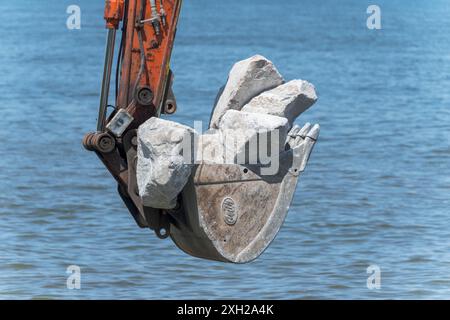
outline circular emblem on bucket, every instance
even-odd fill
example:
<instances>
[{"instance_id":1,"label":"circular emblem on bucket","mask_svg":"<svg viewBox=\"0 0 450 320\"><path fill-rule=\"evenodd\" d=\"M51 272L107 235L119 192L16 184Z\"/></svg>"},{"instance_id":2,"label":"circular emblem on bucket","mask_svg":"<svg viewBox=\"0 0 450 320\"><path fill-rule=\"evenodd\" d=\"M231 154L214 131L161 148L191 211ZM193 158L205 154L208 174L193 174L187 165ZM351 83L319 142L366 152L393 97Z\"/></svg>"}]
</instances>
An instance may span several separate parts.
<instances>
[{"instance_id":1,"label":"circular emblem on bucket","mask_svg":"<svg viewBox=\"0 0 450 320\"><path fill-rule=\"evenodd\" d=\"M224 217L225 222L229 225L233 225L236 224L238 217L236 205L233 199L229 197L226 197L222 202L222 210Z\"/></svg>"}]
</instances>

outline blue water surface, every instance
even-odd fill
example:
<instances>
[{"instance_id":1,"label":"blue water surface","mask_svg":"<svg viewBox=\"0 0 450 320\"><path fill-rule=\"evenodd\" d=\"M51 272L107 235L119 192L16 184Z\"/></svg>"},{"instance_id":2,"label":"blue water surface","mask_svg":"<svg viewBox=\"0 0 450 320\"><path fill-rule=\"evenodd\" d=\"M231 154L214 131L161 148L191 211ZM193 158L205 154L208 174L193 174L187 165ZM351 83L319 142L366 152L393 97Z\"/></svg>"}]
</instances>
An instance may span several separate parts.
<instances>
[{"instance_id":1,"label":"blue water surface","mask_svg":"<svg viewBox=\"0 0 450 320\"><path fill-rule=\"evenodd\" d=\"M271 59L286 79L303 78L317 86L319 102L296 121L320 123L322 132L306 172L302 177L286 223L274 243L259 260L247 265L231 265L195 259L180 252L170 240L160 241L148 230L138 229L116 192L116 185L94 154L84 151L80 142L85 133L95 128L105 41L102 1L80 0L0 1L0 139L0 299L58 298L65 299L191 299L204 298L363 299L450 298L450 31L450 2L446 0L376 1L382 11L382 30L368 30L366 8L373 2L364 0L227 0L186 0L184 4L172 62L179 112L172 119L191 126L195 120L207 121L218 89L224 82L233 63L258 53ZM67 7L73 3L82 8L82 30L66 29ZM68 265L79 265L82 271L81 290L67 290ZM372 264L381 267L381 290L368 290L366 269Z\"/></svg>"}]
</instances>

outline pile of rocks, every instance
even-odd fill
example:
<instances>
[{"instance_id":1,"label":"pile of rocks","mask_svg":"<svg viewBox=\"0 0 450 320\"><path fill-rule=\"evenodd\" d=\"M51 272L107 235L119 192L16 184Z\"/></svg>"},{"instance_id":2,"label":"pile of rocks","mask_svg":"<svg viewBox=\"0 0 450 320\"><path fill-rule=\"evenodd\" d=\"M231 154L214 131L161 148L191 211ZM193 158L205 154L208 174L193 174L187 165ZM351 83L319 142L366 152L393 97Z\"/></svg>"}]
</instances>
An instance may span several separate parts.
<instances>
[{"instance_id":1,"label":"pile of rocks","mask_svg":"<svg viewBox=\"0 0 450 320\"><path fill-rule=\"evenodd\" d=\"M192 128L173 122L152 117L138 129L138 152L137 175L139 193L145 206L164 209L171 209L175 207L178 194L182 191L190 176L194 165L201 163L216 164L233 163L246 164L260 161L260 148L266 143L270 145L271 151L277 148L277 152L283 152L288 133L296 118L316 102L317 96L313 85L303 80L294 80L286 83L273 64L264 57L258 55L235 64L231 71L226 85L221 89L212 114L209 129L205 134L195 132Z\"/></svg>"}]
</instances>

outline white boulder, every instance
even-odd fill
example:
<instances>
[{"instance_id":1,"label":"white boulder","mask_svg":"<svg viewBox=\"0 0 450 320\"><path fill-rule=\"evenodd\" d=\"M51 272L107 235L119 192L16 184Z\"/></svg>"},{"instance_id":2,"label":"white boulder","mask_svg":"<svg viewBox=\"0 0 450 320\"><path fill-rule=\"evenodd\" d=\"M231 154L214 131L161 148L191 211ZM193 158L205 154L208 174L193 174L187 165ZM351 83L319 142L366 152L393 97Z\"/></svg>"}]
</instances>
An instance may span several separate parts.
<instances>
[{"instance_id":1,"label":"white boulder","mask_svg":"<svg viewBox=\"0 0 450 320\"><path fill-rule=\"evenodd\" d=\"M238 158L238 164L254 164L259 163L262 157L266 157L268 152L271 154L278 153L284 150L289 126L288 119L276 116L232 110L228 110L222 118L219 124L219 129L223 134L222 142L225 148L225 161L228 163L235 163Z\"/></svg>"},{"instance_id":2,"label":"white boulder","mask_svg":"<svg viewBox=\"0 0 450 320\"><path fill-rule=\"evenodd\" d=\"M192 162L187 160L190 156L184 157L183 152L186 142L196 138L196 134L192 128L173 122L157 118L152 118L139 127L138 134L138 158L136 171L139 194L143 202L144 206L161 209L173 209L176 205L177 196L182 190L190 177L193 166Z\"/></svg>"},{"instance_id":3,"label":"white boulder","mask_svg":"<svg viewBox=\"0 0 450 320\"><path fill-rule=\"evenodd\" d=\"M296 118L304 112L317 101L317 95L314 86L309 82L302 80L293 80L261 94L255 97L247 104L242 109L242 111L256 113L272 115L287 118L291 126Z\"/></svg>"},{"instance_id":4,"label":"white boulder","mask_svg":"<svg viewBox=\"0 0 450 320\"><path fill-rule=\"evenodd\" d=\"M223 136L221 131L212 129L208 131L199 137L197 146L196 147L196 161L200 163L209 164L223 164L226 162L224 157L225 153L223 142Z\"/></svg>"},{"instance_id":5,"label":"white boulder","mask_svg":"<svg viewBox=\"0 0 450 320\"><path fill-rule=\"evenodd\" d=\"M228 80L218 99L212 114L210 124L210 128L217 129L221 118L229 110L239 110L254 97L267 90L275 88L285 82L271 61L260 55L256 55L248 59L239 62L235 64L230 72Z\"/></svg>"}]
</instances>

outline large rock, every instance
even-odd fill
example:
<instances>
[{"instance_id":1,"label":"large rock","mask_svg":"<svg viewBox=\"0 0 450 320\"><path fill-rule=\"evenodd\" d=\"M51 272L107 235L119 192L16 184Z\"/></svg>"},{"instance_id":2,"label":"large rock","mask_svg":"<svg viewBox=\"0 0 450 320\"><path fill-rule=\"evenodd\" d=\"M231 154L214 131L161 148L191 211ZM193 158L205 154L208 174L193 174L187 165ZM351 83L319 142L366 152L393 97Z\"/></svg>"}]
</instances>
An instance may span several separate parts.
<instances>
[{"instance_id":1,"label":"large rock","mask_svg":"<svg viewBox=\"0 0 450 320\"><path fill-rule=\"evenodd\" d=\"M210 122L210 128L217 129L221 118L229 110L241 110L243 106L249 102L252 98L267 90L273 89L285 82L271 61L260 55L256 55L246 60L241 61L235 64L230 72L227 84L221 90L220 96L217 100Z\"/></svg>"},{"instance_id":2,"label":"large rock","mask_svg":"<svg viewBox=\"0 0 450 320\"><path fill-rule=\"evenodd\" d=\"M225 148L225 159L226 163L236 163L236 159L239 164L255 164L260 162L262 157L266 158L268 155L267 150L271 155L277 154L284 150L289 126L288 119L276 116L232 110L228 110L222 118L219 124L219 128L222 133L222 142ZM268 146L262 149L261 146Z\"/></svg>"},{"instance_id":3,"label":"large rock","mask_svg":"<svg viewBox=\"0 0 450 320\"><path fill-rule=\"evenodd\" d=\"M308 82L303 80L293 80L274 89L265 92L255 97L246 105L242 109L242 111L256 113L272 115L287 118L290 124L291 125L299 115L303 113L317 101L317 95L314 86Z\"/></svg>"},{"instance_id":4,"label":"large rock","mask_svg":"<svg viewBox=\"0 0 450 320\"><path fill-rule=\"evenodd\" d=\"M196 135L193 129L177 123L157 118L152 118L139 127L138 134L138 144L137 181L139 194L143 202L144 206L161 209L173 209L176 205L177 196L182 190L190 177L193 165L193 162L187 160L191 155L184 157L183 152L186 145L186 141L194 141Z\"/></svg>"},{"instance_id":5,"label":"large rock","mask_svg":"<svg viewBox=\"0 0 450 320\"><path fill-rule=\"evenodd\" d=\"M225 164L224 154L225 156L223 141L223 136L221 131L213 129L208 131L204 134L199 137L198 142L196 148L196 161L206 164Z\"/></svg>"}]
</instances>

